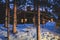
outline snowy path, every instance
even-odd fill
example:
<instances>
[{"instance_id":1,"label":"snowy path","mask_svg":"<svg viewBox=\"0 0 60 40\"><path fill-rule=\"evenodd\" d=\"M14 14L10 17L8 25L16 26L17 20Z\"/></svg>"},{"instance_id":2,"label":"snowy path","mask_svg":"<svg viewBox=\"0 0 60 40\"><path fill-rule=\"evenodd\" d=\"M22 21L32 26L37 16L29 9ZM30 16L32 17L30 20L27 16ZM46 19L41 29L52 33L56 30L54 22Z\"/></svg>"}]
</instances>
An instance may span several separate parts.
<instances>
[{"instance_id":1,"label":"snowy path","mask_svg":"<svg viewBox=\"0 0 60 40\"><path fill-rule=\"evenodd\" d=\"M37 40L37 33L36 33L36 27L33 27L33 24L19 24L17 25L17 32L19 32L17 34L13 34L10 32L10 40ZM41 28L41 40L60 40L60 34L57 33L55 33L49 29L47 29L47 26L45 28ZM3 24L0 24L0 40L7 40L6 36L7 37L7 28L2 27L3 26ZM12 25L10 25L10 30L12 30ZM46 24L46 25L48 25ZM41 26L43 26L41 25Z\"/></svg>"}]
</instances>

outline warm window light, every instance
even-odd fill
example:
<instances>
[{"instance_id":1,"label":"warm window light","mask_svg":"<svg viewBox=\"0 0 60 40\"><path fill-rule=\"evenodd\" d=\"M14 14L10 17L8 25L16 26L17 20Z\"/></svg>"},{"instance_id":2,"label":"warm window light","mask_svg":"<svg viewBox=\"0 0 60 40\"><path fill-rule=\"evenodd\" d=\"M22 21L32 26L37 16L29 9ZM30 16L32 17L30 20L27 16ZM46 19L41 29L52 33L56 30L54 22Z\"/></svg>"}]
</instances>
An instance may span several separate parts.
<instances>
[{"instance_id":1,"label":"warm window light","mask_svg":"<svg viewBox=\"0 0 60 40\"><path fill-rule=\"evenodd\" d=\"M21 19L22 24L23 23L23 19Z\"/></svg>"},{"instance_id":2,"label":"warm window light","mask_svg":"<svg viewBox=\"0 0 60 40\"><path fill-rule=\"evenodd\" d=\"M27 19L21 19L22 24L24 22L27 22ZM24 21L24 20L25 20L26 21Z\"/></svg>"},{"instance_id":3,"label":"warm window light","mask_svg":"<svg viewBox=\"0 0 60 40\"><path fill-rule=\"evenodd\" d=\"M52 23L54 21L52 17L51 20Z\"/></svg>"},{"instance_id":4,"label":"warm window light","mask_svg":"<svg viewBox=\"0 0 60 40\"><path fill-rule=\"evenodd\" d=\"M33 18L33 23L35 20L33 16Z\"/></svg>"},{"instance_id":5,"label":"warm window light","mask_svg":"<svg viewBox=\"0 0 60 40\"><path fill-rule=\"evenodd\" d=\"M27 19L25 19L25 22L27 22Z\"/></svg>"}]
</instances>

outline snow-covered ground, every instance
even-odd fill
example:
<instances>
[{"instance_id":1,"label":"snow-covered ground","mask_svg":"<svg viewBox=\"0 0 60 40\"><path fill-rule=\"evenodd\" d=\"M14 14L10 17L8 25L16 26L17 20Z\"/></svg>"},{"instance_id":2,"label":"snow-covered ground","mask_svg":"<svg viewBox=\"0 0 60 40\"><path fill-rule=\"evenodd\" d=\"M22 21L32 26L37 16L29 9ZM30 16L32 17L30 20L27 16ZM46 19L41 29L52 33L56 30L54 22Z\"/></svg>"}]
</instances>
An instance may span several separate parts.
<instances>
[{"instance_id":1,"label":"snow-covered ground","mask_svg":"<svg viewBox=\"0 0 60 40\"><path fill-rule=\"evenodd\" d=\"M14 34L11 32L12 28L12 25L10 25L10 40L37 40L37 36L36 27L33 27L33 24L18 24L17 27L17 32L18 33ZM43 25L41 23L41 40L60 40L60 29L56 29L54 28L55 26L55 22L47 22L47 23ZM7 28L4 28L3 25L5 24L0 24L0 40L7 40L6 36L7 38Z\"/></svg>"}]
</instances>

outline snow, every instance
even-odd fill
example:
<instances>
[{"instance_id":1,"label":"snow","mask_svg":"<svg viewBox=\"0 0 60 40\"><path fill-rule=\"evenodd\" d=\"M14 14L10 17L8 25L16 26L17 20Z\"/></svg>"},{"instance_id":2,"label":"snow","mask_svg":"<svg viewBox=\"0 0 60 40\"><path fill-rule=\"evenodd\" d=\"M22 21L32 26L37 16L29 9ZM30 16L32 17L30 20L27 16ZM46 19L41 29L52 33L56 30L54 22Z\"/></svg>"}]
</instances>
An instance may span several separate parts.
<instances>
[{"instance_id":1,"label":"snow","mask_svg":"<svg viewBox=\"0 0 60 40\"><path fill-rule=\"evenodd\" d=\"M37 31L36 27L33 27L33 24L18 24L17 27L17 32L18 33L14 34L11 32L12 28L12 25L10 23L10 40L37 40L37 33L36 29ZM41 40L60 40L60 30L54 28L56 24L55 22L47 22L47 23L43 25L45 27L42 28L42 23L41 26ZM2 27L4 26L4 24L0 24L0 40L7 40L6 36L7 38L7 28ZM57 31L58 31L58 32L57 33Z\"/></svg>"}]
</instances>

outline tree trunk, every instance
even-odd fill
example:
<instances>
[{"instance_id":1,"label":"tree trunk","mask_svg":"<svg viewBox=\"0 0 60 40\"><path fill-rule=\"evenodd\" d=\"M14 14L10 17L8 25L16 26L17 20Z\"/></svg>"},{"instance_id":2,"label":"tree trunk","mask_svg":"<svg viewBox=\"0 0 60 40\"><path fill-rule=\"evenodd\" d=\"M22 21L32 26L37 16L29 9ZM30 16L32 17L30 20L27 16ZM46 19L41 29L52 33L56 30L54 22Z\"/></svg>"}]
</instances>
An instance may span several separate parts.
<instances>
[{"instance_id":1,"label":"tree trunk","mask_svg":"<svg viewBox=\"0 0 60 40\"><path fill-rule=\"evenodd\" d=\"M38 10L38 19L37 30L37 40L41 40L41 36L40 27L40 8L39 4L37 8Z\"/></svg>"},{"instance_id":2,"label":"tree trunk","mask_svg":"<svg viewBox=\"0 0 60 40\"><path fill-rule=\"evenodd\" d=\"M5 25L3 26L8 27L8 0L6 0L6 9L5 20Z\"/></svg>"},{"instance_id":3,"label":"tree trunk","mask_svg":"<svg viewBox=\"0 0 60 40\"><path fill-rule=\"evenodd\" d=\"M9 30L10 18L10 13L9 4L9 0L6 0L6 13L5 24L5 28L6 26L8 30L7 31L7 39L9 40Z\"/></svg>"},{"instance_id":4,"label":"tree trunk","mask_svg":"<svg viewBox=\"0 0 60 40\"><path fill-rule=\"evenodd\" d=\"M8 40L10 39L9 36L10 28L9 30L10 22L10 9L8 9L8 25L7 30L8 28L7 32Z\"/></svg>"},{"instance_id":5,"label":"tree trunk","mask_svg":"<svg viewBox=\"0 0 60 40\"><path fill-rule=\"evenodd\" d=\"M16 6L17 8L16 4L16 0L14 0L14 18L13 29L13 33L14 33L18 32L16 31L17 21L17 13L16 15L17 10L16 12L17 9Z\"/></svg>"},{"instance_id":6,"label":"tree trunk","mask_svg":"<svg viewBox=\"0 0 60 40\"><path fill-rule=\"evenodd\" d=\"M35 16L36 18L35 14L36 16L35 10L36 12L36 0L34 0L34 15L33 19L34 27L36 26L36 19Z\"/></svg>"}]
</instances>

